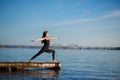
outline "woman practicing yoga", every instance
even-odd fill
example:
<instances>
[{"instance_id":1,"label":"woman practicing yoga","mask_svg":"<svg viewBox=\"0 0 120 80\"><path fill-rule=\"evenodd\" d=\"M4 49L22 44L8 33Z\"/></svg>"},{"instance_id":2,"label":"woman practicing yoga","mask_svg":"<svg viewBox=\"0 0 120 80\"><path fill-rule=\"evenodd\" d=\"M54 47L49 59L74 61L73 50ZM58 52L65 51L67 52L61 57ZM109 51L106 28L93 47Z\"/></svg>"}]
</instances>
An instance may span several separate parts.
<instances>
[{"instance_id":1,"label":"woman practicing yoga","mask_svg":"<svg viewBox=\"0 0 120 80\"><path fill-rule=\"evenodd\" d=\"M40 42L45 44L44 45L40 51L32 57L29 61L30 62L35 58L44 52L51 53L52 53L52 58L54 62L55 60L55 50L49 49L50 41L51 40L56 40L60 38L49 38L48 35L49 37L48 31L44 31L43 34L42 38L33 40L31 41L35 42L42 41Z\"/></svg>"}]
</instances>

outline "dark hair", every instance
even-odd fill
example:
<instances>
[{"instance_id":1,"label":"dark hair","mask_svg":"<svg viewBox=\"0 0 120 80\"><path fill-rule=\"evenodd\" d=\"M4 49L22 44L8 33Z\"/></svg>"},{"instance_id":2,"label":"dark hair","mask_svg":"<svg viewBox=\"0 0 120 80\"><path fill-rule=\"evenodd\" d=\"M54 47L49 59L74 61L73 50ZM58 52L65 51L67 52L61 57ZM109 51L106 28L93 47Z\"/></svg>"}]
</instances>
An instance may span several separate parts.
<instances>
[{"instance_id":1,"label":"dark hair","mask_svg":"<svg viewBox=\"0 0 120 80\"><path fill-rule=\"evenodd\" d=\"M49 31L44 31L42 37L42 38L46 37L46 35L48 32ZM44 40L42 40L41 43L44 43Z\"/></svg>"}]
</instances>

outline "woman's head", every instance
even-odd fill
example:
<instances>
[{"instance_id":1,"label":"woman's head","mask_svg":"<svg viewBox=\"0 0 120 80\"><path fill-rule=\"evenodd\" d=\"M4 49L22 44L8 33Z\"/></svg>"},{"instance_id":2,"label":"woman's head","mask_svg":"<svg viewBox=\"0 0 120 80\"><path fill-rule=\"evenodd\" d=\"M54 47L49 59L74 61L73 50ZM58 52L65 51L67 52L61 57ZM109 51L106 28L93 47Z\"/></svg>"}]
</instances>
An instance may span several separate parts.
<instances>
[{"instance_id":1,"label":"woman's head","mask_svg":"<svg viewBox=\"0 0 120 80\"><path fill-rule=\"evenodd\" d=\"M42 37L42 38L47 37L49 36L48 31L44 31ZM44 43L44 40L42 40L41 43Z\"/></svg>"},{"instance_id":2,"label":"woman's head","mask_svg":"<svg viewBox=\"0 0 120 80\"><path fill-rule=\"evenodd\" d=\"M48 31L44 31L43 34L42 39L44 37L48 37L49 36Z\"/></svg>"}]
</instances>

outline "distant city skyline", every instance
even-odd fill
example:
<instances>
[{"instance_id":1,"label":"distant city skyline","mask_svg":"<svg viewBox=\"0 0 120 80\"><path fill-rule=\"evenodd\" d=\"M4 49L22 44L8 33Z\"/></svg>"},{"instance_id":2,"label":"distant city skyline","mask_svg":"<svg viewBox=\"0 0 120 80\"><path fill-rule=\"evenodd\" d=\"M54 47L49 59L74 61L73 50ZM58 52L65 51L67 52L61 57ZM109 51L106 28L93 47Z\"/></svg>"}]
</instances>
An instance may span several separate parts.
<instances>
[{"instance_id":1,"label":"distant city skyline","mask_svg":"<svg viewBox=\"0 0 120 80\"><path fill-rule=\"evenodd\" d=\"M43 45L39 42L31 42L31 40L38 38L42 36L43 31L47 30L49 33L50 37L60 37L60 40L51 41L51 45L54 44L68 45L69 44L76 44L80 46L87 46L110 47L120 47L120 4L120 0L0 0L0 45Z\"/></svg>"}]
</instances>

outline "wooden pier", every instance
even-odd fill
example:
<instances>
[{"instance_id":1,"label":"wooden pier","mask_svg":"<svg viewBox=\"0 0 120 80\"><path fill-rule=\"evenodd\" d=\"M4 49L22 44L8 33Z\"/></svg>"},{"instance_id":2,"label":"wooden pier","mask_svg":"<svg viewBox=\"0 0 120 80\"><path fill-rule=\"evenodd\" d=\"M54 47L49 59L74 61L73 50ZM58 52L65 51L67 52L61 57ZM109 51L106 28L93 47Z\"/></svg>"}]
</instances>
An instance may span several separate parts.
<instances>
[{"instance_id":1,"label":"wooden pier","mask_svg":"<svg viewBox=\"0 0 120 80\"><path fill-rule=\"evenodd\" d=\"M61 65L61 63L59 62L0 62L0 69L5 70L3 69L17 70L27 68L47 68L56 69L60 69Z\"/></svg>"}]
</instances>

